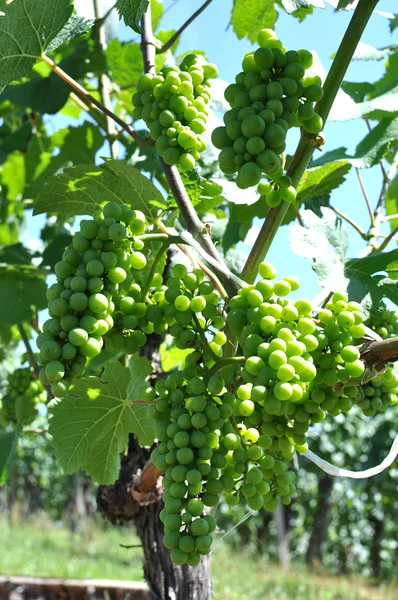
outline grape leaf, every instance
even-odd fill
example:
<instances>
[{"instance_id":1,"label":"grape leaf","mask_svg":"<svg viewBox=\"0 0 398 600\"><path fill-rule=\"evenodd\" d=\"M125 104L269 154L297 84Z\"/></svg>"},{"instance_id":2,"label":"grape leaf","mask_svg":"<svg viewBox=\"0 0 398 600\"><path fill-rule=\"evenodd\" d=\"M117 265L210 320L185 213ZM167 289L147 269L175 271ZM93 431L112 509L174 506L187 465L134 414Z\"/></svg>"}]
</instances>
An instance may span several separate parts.
<instances>
[{"instance_id":1,"label":"grape leaf","mask_svg":"<svg viewBox=\"0 0 398 600\"><path fill-rule=\"evenodd\" d=\"M138 33L141 33L141 29L140 22L149 4L149 0L118 0L117 5L117 9L121 18L122 16L126 25L130 27Z\"/></svg>"},{"instance_id":2,"label":"grape leaf","mask_svg":"<svg viewBox=\"0 0 398 600\"><path fill-rule=\"evenodd\" d=\"M41 310L47 307L46 288L45 278L31 272L18 270L18 271L11 270L0 273L0 288L2 292L0 295L0 323L16 324L26 320L31 321L35 313L35 309Z\"/></svg>"},{"instance_id":3,"label":"grape leaf","mask_svg":"<svg viewBox=\"0 0 398 600\"><path fill-rule=\"evenodd\" d=\"M372 46L360 41L357 46L355 52L353 56L353 60L380 60L384 58L390 54L396 47L387 47L380 50Z\"/></svg>"},{"instance_id":4,"label":"grape leaf","mask_svg":"<svg viewBox=\"0 0 398 600\"><path fill-rule=\"evenodd\" d=\"M86 19L83 17L73 13L62 29L50 43L47 49L49 52L57 48L61 45L66 42L82 35L88 31L95 23L95 19Z\"/></svg>"},{"instance_id":5,"label":"grape leaf","mask_svg":"<svg viewBox=\"0 0 398 600\"><path fill-rule=\"evenodd\" d=\"M327 208L321 208L323 218L318 218L310 209L301 212L305 227L298 225L291 225L289 239L292 250L298 256L315 259L313 267L318 276L318 280L322 286L333 291L345 289L348 283L344 271L344 262L348 245L348 235L340 219L338 219L333 211Z\"/></svg>"},{"instance_id":6,"label":"grape leaf","mask_svg":"<svg viewBox=\"0 0 398 600\"><path fill-rule=\"evenodd\" d=\"M349 259L346 263L346 269L350 271L354 271L366 274L372 274L379 273L383 271L387 271L391 263L393 263L398 260L398 250L393 250L389 252L378 252L362 258Z\"/></svg>"},{"instance_id":7,"label":"grape leaf","mask_svg":"<svg viewBox=\"0 0 398 600\"><path fill-rule=\"evenodd\" d=\"M154 218L158 212L151 202L158 200L164 204L163 197L158 189L143 175L136 169L124 162L115 160L108 160L100 167L92 165L80 165L65 169L63 173L49 178L47 182L35 203L34 215L46 212L67 215L92 214L107 201L123 202L135 209L143 211L150 218Z\"/></svg>"},{"instance_id":8,"label":"grape leaf","mask_svg":"<svg viewBox=\"0 0 398 600\"><path fill-rule=\"evenodd\" d=\"M20 243L0 247L0 263L13 264L30 264L32 258L32 254L30 250L25 247Z\"/></svg>"},{"instance_id":9,"label":"grape leaf","mask_svg":"<svg viewBox=\"0 0 398 600\"><path fill-rule=\"evenodd\" d=\"M343 81L341 86L344 92L348 94L356 103L360 103L364 101L365 97L375 89L374 85L368 82L353 82Z\"/></svg>"},{"instance_id":10,"label":"grape leaf","mask_svg":"<svg viewBox=\"0 0 398 600\"><path fill-rule=\"evenodd\" d=\"M61 466L68 475L82 468L97 482L103 484L111 484L117 479L120 468L120 453L124 451L128 443L128 435L133 432L141 445L150 445L155 437L151 419L147 415L148 405L134 403L138 398L139 388L144 385L145 379L153 371L150 361L144 357L134 356L130 362L130 368L124 367L118 362L107 363L102 378L90 377L78 380L72 385L67 395L58 403L52 406L49 427L49 432L53 437L52 443Z\"/></svg>"},{"instance_id":11,"label":"grape leaf","mask_svg":"<svg viewBox=\"0 0 398 600\"><path fill-rule=\"evenodd\" d=\"M327 195L342 184L345 180L345 176L352 167L345 159L340 161L330 162L323 166L310 168L305 171L297 191L297 203L303 202L315 197Z\"/></svg>"},{"instance_id":12,"label":"grape leaf","mask_svg":"<svg viewBox=\"0 0 398 600\"><path fill-rule=\"evenodd\" d=\"M46 77L36 76L28 81L8 86L0 96L0 102L7 100L13 102L19 106L28 107L41 114L55 114L59 112L67 101L72 89L66 82L53 72ZM60 62L59 66L72 77L77 80L81 79L90 68L92 63L88 60L89 54L88 44L82 42L75 51Z\"/></svg>"},{"instance_id":13,"label":"grape leaf","mask_svg":"<svg viewBox=\"0 0 398 600\"><path fill-rule=\"evenodd\" d=\"M268 0L234 0L233 8L231 18L231 23L236 34L239 39L246 37L254 44L256 41L258 32L263 28L274 28L277 17L277 12L273 3Z\"/></svg>"},{"instance_id":14,"label":"grape leaf","mask_svg":"<svg viewBox=\"0 0 398 600\"><path fill-rule=\"evenodd\" d=\"M398 175L396 175L389 186L386 194L384 204L387 217L388 216L398 214ZM398 225L398 218L394 218L389 220L391 231L395 229Z\"/></svg>"},{"instance_id":15,"label":"grape leaf","mask_svg":"<svg viewBox=\"0 0 398 600\"><path fill-rule=\"evenodd\" d=\"M42 261L41 266L45 265L49 266L53 269L56 263L62 259L62 255L65 249L72 241L72 236L64 233L56 235L50 242L44 251L42 255Z\"/></svg>"},{"instance_id":16,"label":"grape leaf","mask_svg":"<svg viewBox=\"0 0 398 600\"><path fill-rule=\"evenodd\" d=\"M389 143L398 138L398 113L394 113L390 118L385 118L375 127L366 136L357 146L353 156L349 156L345 153L347 149L343 147L324 154L324 155L312 163L310 167L315 167L327 164L333 161L342 160L348 161L353 166L359 168L368 168L379 162L388 151Z\"/></svg>"},{"instance_id":17,"label":"grape leaf","mask_svg":"<svg viewBox=\"0 0 398 600\"><path fill-rule=\"evenodd\" d=\"M3 430L0 430L0 486L4 484L7 478L8 470L10 466L14 456L19 436L20 430L18 426L14 431L7 432Z\"/></svg>"},{"instance_id":18,"label":"grape leaf","mask_svg":"<svg viewBox=\"0 0 398 600\"><path fill-rule=\"evenodd\" d=\"M17 398L15 402L15 414L17 419L17 423L21 425L27 425L33 422L38 415L38 409L36 401L36 398L29 397L25 395L22 395Z\"/></svg>"},{"instance_id":19,"label":"grape leaf","mask_svg":"<svg viewBox=\"0 0 398 600\"><path fill-rule=\"evenodd\" d=\"M389 24L390 28L390 32L392 33L398 26L398 14L395 14L393 19L391 19Z\"/></svg>"},{"instance_id":20,"label":"grape leaf","mask_svg":"<svg viewBox=\"0 0 398 600\"><path fill-rule=\"evenodd\" d=\"M0 18L0 89L4 88L8 83L28 75L36 61L40 59L42 54L49 48L51 42L62 29L72 14L73 7L70 0L19 0L2 6Z\"/></svg>"},{"instance_id":21,"label":"grape leaf","mask_svg":"<svg viewBox=\"0 0 398 600\"><path fill-rule=\"evenodd\" d=\"M398 305L398 281L391 279L387 277L379 281L378 286L382 293L383 298L387 297L389 299L396 305Z\"/></svg>"}]
</instances>

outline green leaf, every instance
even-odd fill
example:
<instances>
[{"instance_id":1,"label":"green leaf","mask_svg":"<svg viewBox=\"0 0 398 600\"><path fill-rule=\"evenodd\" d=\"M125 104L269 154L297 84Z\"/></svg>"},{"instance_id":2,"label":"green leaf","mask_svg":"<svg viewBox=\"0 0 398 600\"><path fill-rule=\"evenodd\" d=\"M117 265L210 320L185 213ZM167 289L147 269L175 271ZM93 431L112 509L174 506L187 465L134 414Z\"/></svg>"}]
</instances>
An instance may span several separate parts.
<instances>
[{"instance_id":1,"label":"green leaf","mask_svg":"<svg viewBox=\"0 0 398 600\"><path fill-rule=\"evenodd\" d=\"M136 434L141 445L149 445L153 442L154 436L152 421L147 414L148 405L134 403L138 398L138 390L145 382L146 378L152 370L150 361L144 357L135 356L131 360L130 369L122 366L119 362L107 363L102 378L92 377L76 380L65 397L51 408L52 415L48 429L53 438L53 445L60 464L66 473L70 474L82 468L97 482L103 484L111 484L117 479L120 468L120 455L127 447L129 433Z\"/></svg>"},{"instance_id":2,"label":"green leaf","mask_svg":"<svg viewBox=\"0 0 398 600\"><path fill-rule=\"evenodd\" d=\"M398 281L386 278L379 281L379 288L381 291L383 298L387 298L391 300L395 305L398 305Z\"/></svg>"},{"instance_id":3,"label":"green leaf","mask_svg":"<svg viewBox=\"0 0 398 600\"><path fill-rule=\"evenodd\" d=\"M375 89L374 85L368 82L353 82L343 81L341 86L344 92L348 94L356 103L360 103L364 101L365 97Z\"/></svg>"},{"instance_id":4,"label":"green leaf","mask_svg":"<svg viewBox=\"0 0 398 600\"><path fill-rule=\"evenodd\" d=\"M38 415L38 410L36 400L36 398L28 397L26 395L22 395L17 398L15 402L15 412L18 424L23 425L27 425L33 422Z\"/></svg>"},{"instance_id":5,"label":"green leaf","mask_svg":"<svg viewBox=\"0 0 398 600\"><path fill-rule=\"evenodd\" d=\"M333 211L327 208L321 208L323 219L318 218L311 210L302 211L302 217L305 227L298 225L291 225L289 239L292 250L296 255L316 260L313 267L322 286L333 291L338 291L346 288L348 282L344 272L344 262L348 244L348 235L340 219L338 219Z\"/></svg>"},{"instance_id":6,"label":"green leaf","mask_svg":"<svg viewBox=\"0 0 398 600\"><path fill-rule=\"evenodd\" d=\"M32 257L31 252L20 243L5 246L0 248L0 263L11 264L30 264Z\"/></svg>"},{"instance_id":7,"label":"green leaf","mask_svg":"<svg viewBox=\"0 0 398 600\"><path fill-rule=\"evenodd\" d=\"M45 265L54 268L55 264L62 259L62 255L65 249L72 241L72 236L67 234L59 234L53 238L44 251L42 255L43 260L42 261L41 266Z\"/></svg>"},{"instance_id":8,"label":"green leaf","mask_svg":"<svg viewBox=\"0 0 398 600\"><path fill-rule=\"evenodd\" d=\"M141 210L150 218L155 218L157 211L151 202L158 200L163 202L163 197L158 189L143 175L136 169L124 162L115 160L108 160L99 167L92 165L80 165L66 169L62 174L50 177L35 204L34 215L46 212L67 215L92 214L103 205L106 201L123 202L135 209Z\"/></svg>"},{"instance_id":9,"label":"green leaf","mask_svg":"<svg viewBox=\"0 0 398 600\"><path fill-rule=\"evenodd\" d=\"M393 32L398 26L398 14L395 14L393 19L391 19L389 24L390 28L390 31Z\"/></svg>"},{"instance_id":10,"label":"green leaf","mask_svg":"<svg viewBox=\"0 0 398 600\"><path fill-rule=\"evenodd\" d=\"M6 481L8 473L8 470L12 462L16 449L20 431L19 427L13 431L7 432L3 430L0 430L0 486L4 484Z\"/></svg>"},{"instance_id":11,"label":"green leaf","mask_svg":"<svg viewBox=\"0 0 398 600\"><path fill-rule=\"evenodd\" d=\"M33 111L42 114L55 114L59 112L66 103L72 90L70 86L53 71L48 77L35 76L29 81L8 86L0 96L0 103L8 100L20 106L31 108ZM88 60L88 45L85 43L79 45L75 52L68 56L60 62L59 66L67 73L76 80L81 79L90 67Z\"/></svg>"},{"instance_id":12,"label":"green leaf","mask_svg":"<svg viewBox=\"0 0 398 600\"><path fill-rule=\"evenodd\" d=\"M27 272L8 270L10 271L0 272L0 288L2 291L0 295L0 323L16 324L25 321L31 321L35 314L36 309L40 310L47 307L46 288L45 279L31 272Z\"/></svg>"},{"instance_id":13,"label":"green leaf","mask_svg":"<svg viewBox=\"0 0 398 600\"><path fill-rule=\"evenodd\" d=\"M108 45L106 49L106 57L108 67L113 83L122 88L133 85L131 83L137 83L143 71L143 66L142 55L139 44L128 42L122 42L115 38ZM131 91L129 88L128 93L131 101Z\"/></svg>"},{"instance_id":14,"label":"green leaf","mask_svg":"<svg viewBox=\"0 0 398 600\"><path fill-rule=\"evenodd\" d=\"M153 31L156 31L157 28L163 15L163 5L161 1L159 0L151 0L151 7L152 23Z\"/></svg>"},{"instance_id":15,"label":"green leaf","mask_svg":"<svg viewBox=\"0 0 398 600\"><path fill-rule=\"evenodd\" d=\"M387 47L380 50L363 42L360 41L357 46L355 52L353 56L353 60L375 60L379 61L389 55L396 47Z\"/></svg>"},{"instance_id":16,"label":"green leaf","mask_svg":"<svg viewBox=\"0 0 398 600\"><path fill-rule=\"evenodd\" d=\"M165 372L171 371L173 369L182 367L184 363L186 356L192 352L192 349L187 349L183 350L178 348L174 346L168 347L164 341L160 346L160 354L162 370Z\"/></svg>"},{"instance_id":17,"label":"green leaf","mask_svg":"<svg viewBox=\"0 0 398 600\"><path fill-rule=\"evenodd\" d=\"M86 33L95 23L95 19L86 19L76 14L72 14L68 21L56 37L52 41L48 46L47 51L50 52L65 43Z\"/></svg>"},{"instance_id":18,"label":"green leaf","mask_svg":"<svg viewBox=\"0 0 398 600\"><path fill-rule=\"evenodd\" d=\"M0 18L0 89L4 88L8 83L28 75L36 61L40 59L42 54L49 48L51 42L62 29L70 17L73 9L70 0L18 0L2 7L2 14Z\"/></svg>"},{"instance_id":19,"label":"green leaf","mask_svg":"<svg viewBox=\"0 0 398 600\"><path fill-rule=\"evenodd\" d=\"M387 252L376 252L363 258L359 258L349 259L346 263L346 268L347 270L359 272L365 274L374 274L387 271L390 264L398 260L398 249Z\"/></svg>"},{"instance_id":20,"label":"green leaf","mask_svg":"<svg viewBox=\"0 0 398 600\"><path fill-rule=\"evenodd\" d=\"M4 163L7 159L8 155L17 150L25 152L27 151L29 145L29 141L32 135L32 126L30 123L26 123L8 135L2 136L0 144L0 163Z\"/></svg>"},{"instance_id":21,"label":"green leaf","mask_svg":"<svg viewBox=\"0 0 398 600\"><path fill-rule=\"evenodd\" d=\"M143 16L149 4L149 0L118 0L117 5L117 9L120 15L124 20L126 25L130 27L138 33L141 33L141 28L140 23Z\"/></svg>"},{"instance_id":22,"label":"green leaf","mask_svg":"<svg viewBox=\"0 0 398 600\"><path fill-rule=\"evenodd\" d=\"M351 164L344 160L330 162L322 166L307 169L304 174L297 191L297 203L304 202L313 198L329 194L338 187L345 181L345 176L351 168Z\"/></svg>"},{"instance_id":23,"label":"green leaf","mask_svg":"<svg viewBox=\"0 0 398 600\"><path fill-rule=\"evenodd\" d=\"M268 0L234 0L233 8L231 18L231 23L236 34L239 39L246 37L254 44L257 39L257 35L260 30L264 28L274 28L277 17L277 12L273 3Z\"/></svg>"},{"instance_id":24,"label":"green leaf","mask_svg":"<svg viewBox=\"0 0 398 600\"><path fill-rule=\"evenodd\" d=\"M398 213L398 175L396 175L389 186L386 194L384 204L387 217ZM389 224L392 232L398 225L398 218L389 220Z\"/></svg>"},{"instance_id":25,"label":"green leaf","mask_svg":"<svg viewBox=\"0 0 398 600\"><path fill-rule=\"evenodd\" d=\"M347 161L353 166L359 168L369 168L378 163L388 151L389 143L398 138L398 113L395 113L393 117L383 119L379 124L370 131L367 135L358 145L353 156L346 155L346 148L340 148L325 154L311 164L311 167L315 167L339 160L343 160Z\"/></svg>"},{"instance_id":26,"label":"green leaf","mask_svg":"<svg viewBox=\"0 0 398 600\"><path fill-rule=\"evenodd\" d=\"M382 292L378 284L377 279L367 274L356 271L350 270L346 268L345 273L349 281L347 289L350 298L355 301L359 302L366 311L367 313L371 310L373 306L378 306L382 297Z\"/></svg>"},{"instance_id":27,"label":"green leaf","mask_svg":"<svg viewBox=\"0 0 398 600\"><path fill-rule=\"evenodd\" d=\"M313 0L281 0L279 2L288 14L290 14L300 10L301 9L307 9L311 8L311 5L320 6Z\"/></svg>"}]
</instances>

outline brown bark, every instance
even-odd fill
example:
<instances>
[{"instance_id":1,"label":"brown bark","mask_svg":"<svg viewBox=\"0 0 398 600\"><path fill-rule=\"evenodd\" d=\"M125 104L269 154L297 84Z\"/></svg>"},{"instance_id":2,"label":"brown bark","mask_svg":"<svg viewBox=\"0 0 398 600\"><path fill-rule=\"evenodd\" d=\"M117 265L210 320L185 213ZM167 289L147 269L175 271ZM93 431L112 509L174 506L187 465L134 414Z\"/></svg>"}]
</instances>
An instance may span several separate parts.
<instances>
[{"instance_id":1,"label":"brown bark","mask_svg":"<svg viewBox=\"0 0 398 600\"><path fill-rule=\"evenodd\" d=\"M177 566L172 564L169 551L162 545L163 525L159 518L159 513L163 506L161 499L161 488L155 487L158 491L157 496L150 496L144 497L141 489L138 493L142 472L148 464L150 450L139 446L134 436L131 436L128 454L122 460L121 470L118 481L113 486L100 486L97 495L98 509L104 518L115 524L134 523L143 548L144 556L144 574L149 587L151 600L210 600L212 596L210 574L210 562L209 557L203 557L199 566L194 568L187 566ZM153 489L152 494L156 493Z\"/></svg>"},{"instance_id":2,"label":"brown bark","mask_svg":"<svg viewBox=\"0 0 398 600\"><path fill-rule=\"evenodd\" d=\"M373 526L373 533L371 545L371 551L370 555L372 572L373 577L377 580L380 580L381 574L381 546L384 530L384 522L373 515L369 517L369 520Z\"/></svg>"},{"instance_id":3,"label":"brown bark","mask_svg":"<svg viewBox=\"0 0 398 600\"><path fill-rule=\"evenodd\" d=\"M322 564L322 546L325 540L328 523L328 519L331 506L330 502L334 479L330 474L323 474L319 479L317 504L314 512L312 532L310 537L306 554L306 562L311 568Z\"/></svg>"}]
</instances>

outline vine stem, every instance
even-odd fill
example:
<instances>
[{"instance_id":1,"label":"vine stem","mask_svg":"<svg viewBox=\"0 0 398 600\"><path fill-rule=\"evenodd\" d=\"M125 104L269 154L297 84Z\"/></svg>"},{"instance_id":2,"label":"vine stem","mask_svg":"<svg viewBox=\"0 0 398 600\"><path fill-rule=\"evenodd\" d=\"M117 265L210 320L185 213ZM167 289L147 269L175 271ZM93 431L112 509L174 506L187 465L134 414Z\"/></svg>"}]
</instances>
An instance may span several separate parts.
<instances>
[{"instance_id":1,"label":"vine stem","mask_svg":"<svg viewBox=\"0 0 398 600\"><path fill-rule=\"evenodd\" d=\"M187 20L170 38L162 47L156 49L156 53L159 54L163 53L170 49L184 31L210 4L213 0L206 0L202 6L194 13Z\"/></svg>"},{"instance_id":2,"label":"vine stem","mask_svg":"<svg viewBox=\"0 0 398 600\"><path fill-rule=\"evenodd\" d=\"M104 26L105 21L101 21L101 13L99 4L99 0L93 0L94 12L96 21L93 30L96 50L103 60L104 58L104 54L106 46ZM98 90L103 106L110 112L112 112L111 91L111 82L107 74L101 71L98 75ZM117 132L115 122L110 116L109 114L106 114L106 131L109 136L115 137ZM113 159L117 159L117 143L115 139L109 139L110 154Z\"/></svg>"},{"instance_id":3,"label":"vine stem","mask_svg":"<svg viewBox=\"0 0 398 600\"><path fill-rule=\"evenodd\" d=\"M358 181L361 188L370 217L371 222L371 226L374 226L375 222L374 214L370 205L369 199L363 182L362 177L358 168L355 169L357 175Z\"/></svg>"},{"instance_id":4,"label":"vine stem","mask_svg":"<svg viewBox=\"0 0 398 600\"><path fill-rule=\"evenodd\" d=\"M163 160L159 157L162 168L186 226L187 229L209 255L224 266L223 270L218 272L219 278L228 292L232 295L236 293L239 287L232 277L229 277L227 271L229 271L222 258L218 252L211 238L209 230L201 221L193 206L182 180L179 172L176 166L166 165ZM148 8L144 14L142 20L142 27L141 50L143 58L145 73L155 75L156 40L154 37L152 27L151 8L149 3Z\"/></svg>"},{"instance_id":5,"label":"vine stem","mask_svg":"<svg viewBox=\"0 0 398 600\"><path fill-rule=\"evenodd\" d=\"M22 324L18 324L18 330L20 334L22 340L25 346L28 357L29 362L37 378L39 375L39 371L35 356L31 347L29 339L24 328Z\"/></svg>"},{"instance_id":6,"label":"vine stem","mask_svg":"<svg viewBox=\"0 0 398 600\"><path fill-rule=\"evenodd\" d=\"M336 54L323 86L324 92L323 98L316 104L315 109L325 123L343 79L359 41L373 11L377 4L378 0L359 0L353 15ZM255 280L259 265L266 255L281 224L289 208L289 204L282 202L279 207L270 209L251 251L242 272L242 278L251 283ZM311 142L316 136L312 136L302 131L298 146L287 171L292 180L292 184L297 187L309 163L315 149Z\"/></svg>"},{"instance_id":7,"label":"vine stem","mask_svg":"<svg viewBox=\"0 0 398 600\"><path fill-rule=\"evenodd\" d=\"M152 281L154 276L156 272L156 269L163 255L166 251L170 244L168 240L164 240L158 252L155 257L149 274L147 279L143 290L143 294L144 298L146 298Z\"/></svg>"},{"instance_id":8,"label":"vine stem","mask_svg":"<svg viewBox=\"0 0 398 600\"><path fill-rule=\"evenodd\" d=\"M216 363L210 368L205 377L207 382L211 376L217 373L225 367L237 365L244 364L247 358L243 356L232 356L230 357L222 358L218 359Z\"/></svg>"},{"instance_id":9,"label":"vine stem","mask_svg":"<svg viewBox=\"0 0 398 600\"><path fill-rule=\"evenodd\" d=\"M141 147L149 147L153 145L151 140L142 138L134 129L134 128L126 123L110 110L95 98L82 86L64 71L50 58L46 55L42 54L41 58L51 69L55 73L60 77L78 93L95 106L103 113L114 121L136 141Z\"/></svg>"},{"instance_id":10,"label":"vine stem","mask_svg":"<svg viewBox=\"0 0 398 600\"><path fill-rule=\"evenodd\" d=\"M398 231L398 227L397 225L385 239L378 248L378 252L380 252L384 250L389 243L394 237L394 236Z\"/></svg>"},{"instance_id":11,"label":"vine stem","mask_svg":"<svg viewBox=\"0 0 398 600\"><path fill-rule=\"evenodd\" d=\"M364 230L354 221L349 217L334 207L330 206L331 210L340 217L352 226L359 234L362 238L366 239L366 234Z\"/></svg>"}]
</instances>

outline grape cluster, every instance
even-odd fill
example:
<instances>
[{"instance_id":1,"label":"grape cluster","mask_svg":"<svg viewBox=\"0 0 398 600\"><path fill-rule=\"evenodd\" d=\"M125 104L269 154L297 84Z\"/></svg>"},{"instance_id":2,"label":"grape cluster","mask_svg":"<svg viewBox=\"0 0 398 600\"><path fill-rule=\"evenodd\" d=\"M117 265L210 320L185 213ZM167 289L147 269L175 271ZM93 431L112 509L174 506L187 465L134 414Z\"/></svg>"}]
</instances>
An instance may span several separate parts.
<instances>
[{"instance_id":1,"label":"grape cluster","mask_svg":"<svg viewBox=\"0 0 398 600\"><path fill-rule=\"evenodd\" d=\"M372 417L378 412L385 412L388 407L396 405L398 400L398 372L396 366L392 363L388 363L385 371L358 389L358 394L354 397L354 401L360 408L365 416Z\"/></svg>"},{"instance_id":2,"label":"grape cluster","mask_svg":"<svg viewBox=\"0 0 398 600\"><path fill-rule=\"evenodd\" d=\"M6 392L1 401L1 411L0 409L1 420L6 424L17 421L17 417L16 411L18 403L28 403L34 409L35 405L42 399L41 395L44 389L40 381L35 378L31 369L28 367L16 369L8 375Z\"/></svg>"},{"instance_id":3,"label":"grape cluster","mask_svg":"<svg viewBox=\"0 0 398 600\"><path fill-rule=\"evenodd\" d=\"M377 307L373 308L366 322L366 325L384 339L398 335L398 312L389 310L383 302Z\"/></svg>"},{"instance_id":4,"label":"grape cluster","mask_svg":"<svg viewBox=\"0 0 398 600\"><path fill-rule=\"evenodd\" d=\"M296 193L289 179L283 175L282 155L285 149L287 131L293 126L302 126L310 133L317 133L322 130L323 123L321 118L314 110L314 103L322 98L323 92L320 77L305 77L305 70L311 66L313 59L311 54L308 50L287 51L273 30L263 29L258 35L259 48L246 54L242 63L242 71L235 77L235 83L228 86L225 91L225 98L232 108L224 114L224 126L216 128L212 135L213 145L220 150L219 159L220 169L227 174L238 173L236 183L240 189L258 185L264 173L274 184L261 192L270 206L275 206L283 200L288 202L294 200Z\"/></svg>"},{"instance_id":5,"label":"grape cluster","mask_svg":"<svg viewBox=\"0 0 398 600\"><path fill-rule=\"evenodd\" d=\"M146 267L146 259L142 251L144 243L136 237L145 231L145 217L142 212L131 209L125 205L109 202L90 219L80 221L80 232L75 234L72 244L65 251L61 260L55 266L57 281L47 289L48 308L50 317L43 325L43 332L36 337L39 350L40 380L45 385L51 384L51 390L54 396L63 397L72 379L83 374L87 360L98 355L103 347L103 339L114 326L113 314L115 310L115 298L119 307L124 303L129 306L123 310L123 332L119 334L123 341L117 347L130 354L146 343L146 336L141 330L135 331L137 320L133 313L139 309L127 295L134 284L134 273ZM111 337L111 347L116 345Z\"/></svg>"},{"instance_id":6,"label":"grape cluster","mask_svg":"<svg viewBox=\"0 0 398 600\"><path fill-rule=\"evenodd\" d=\"M192 348L181 371L171 372L167 378L141 390L141 399L150 402L149 415L154 419L159 446L152 452L152 461L164 474L164 509L161 514L165 529L164 543L171 551L172 560L178 564L198 565L201 555L210 551L215 521L206 515L206 508L216 506L222 493L230 506L245 500L252 510L274 510L280 501L288 505L294 492L296 476L289 464L295 452L306 452L308 427L324 420L328 414L332 416L347 412L357 403L360 390L359 382L365 371L358 345L365 332L363 313L358 303L349 301L346 293L335 293L330 301L314 316L311 303L308 299L288 300L289 292L298 290L299 280L293 276L276 281L276 271L270 263L264 262L259 267L260 280L256 284L242 288L224 307L210 283L196 272L188 273L183 265L176 265L162 292L164 296L159 304L178 348ZM376 380L383 402L393 403L396 372L388 367L382 385ZM226 324L237 354L231 357L231 347L222 329L225 324L223 309L227 313Z\"/></svg>"},{"instance_id":7,"label":"grape cluster","mask_svg":"<svg viewBox=\"0 0 398 600\"><path fill-rule=\"evenodd\" d=\"M195 162L206 147L206 143L201 135L205 131L208 112L207 106L210 100L210 79L217 77L217 67L213 64L209 63L201 56L189 54L184 59L179 67L175 66L164 67L158 75L143 74L139 79L137 91L133 96L132 101L134 106L133 115L134 119L143 119L150 130L151 137L156 143L156 150L167 165L178 165L183 172L194 168Z\"/></svg>"}]
</instances>

